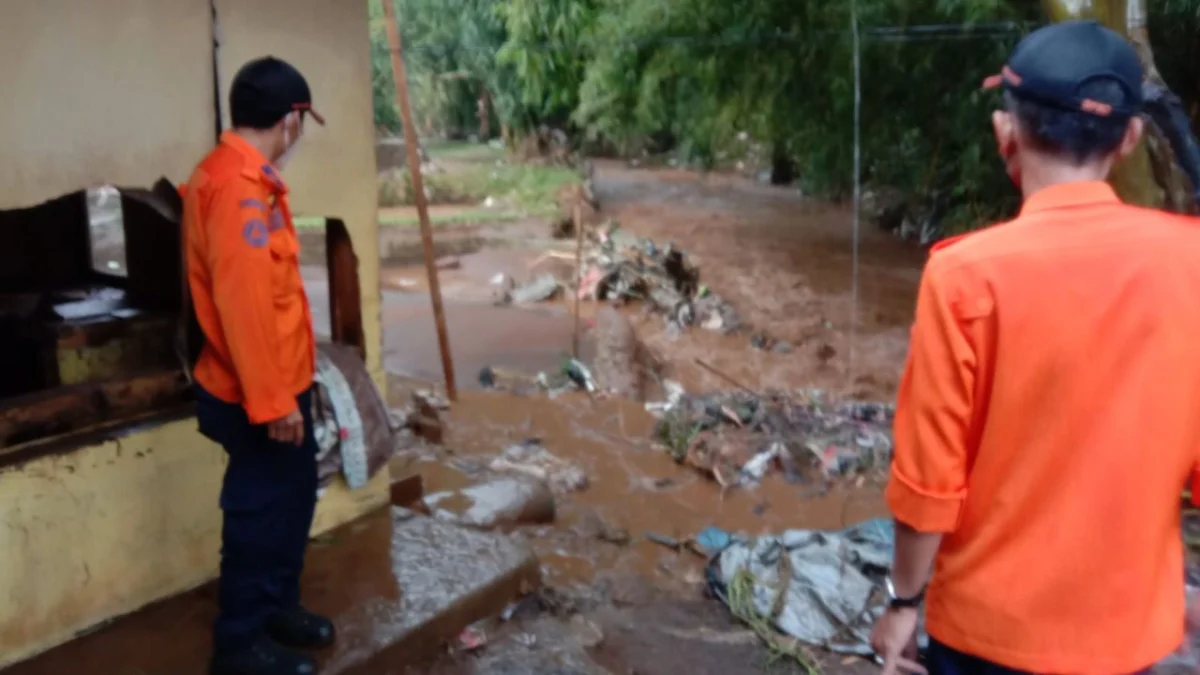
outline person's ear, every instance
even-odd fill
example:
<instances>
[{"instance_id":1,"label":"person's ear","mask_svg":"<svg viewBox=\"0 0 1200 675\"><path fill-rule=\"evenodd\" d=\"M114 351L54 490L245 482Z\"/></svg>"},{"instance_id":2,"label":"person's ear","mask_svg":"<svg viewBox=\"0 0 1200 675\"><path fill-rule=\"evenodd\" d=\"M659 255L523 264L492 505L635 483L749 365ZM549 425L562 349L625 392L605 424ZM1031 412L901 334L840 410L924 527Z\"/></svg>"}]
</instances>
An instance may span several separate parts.
<instances>
[{"instance_id":1,"label":"person's ear","mask_svg":"<svg viewBox=\"0 0 1200 675\"><path fill-rule=\"evenodd\" d=\"M1000 155L1003 159L1007 159L1011 153L1012 146L1016 139L1015 136L1016 132L1012 114L1003 110L997 110L992 113L992 123L998 151Z\"/></svg>"},{"instance_id":2,"label":"person's ear","mask_svg":"<svg viewBox=\"0 0 1200 675\"><path fill-rule=\"evenodd\" d=\"M1142 117L1138 116L1134 116L1129 122L1118 150L1118 157L1123 159L1129 156L1136 149L1144 134L1144 121Z\"/></svg>"}]
</instances>

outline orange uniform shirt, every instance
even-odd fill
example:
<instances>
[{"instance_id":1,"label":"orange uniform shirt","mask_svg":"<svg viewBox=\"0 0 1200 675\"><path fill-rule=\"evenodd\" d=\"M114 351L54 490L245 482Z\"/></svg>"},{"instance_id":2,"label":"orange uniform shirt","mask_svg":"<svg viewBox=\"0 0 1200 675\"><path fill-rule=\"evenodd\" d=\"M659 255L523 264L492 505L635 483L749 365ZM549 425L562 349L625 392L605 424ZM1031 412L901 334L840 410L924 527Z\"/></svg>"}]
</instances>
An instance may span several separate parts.
<instances>
[{"instance_id":1,"label":"orange uniform shirt","mask_svg":"<svg viewBox=\"0 0 1200 675\"><path fill-rule=\"evenodd\" d=\"M895 456L886 499L896 518L920 531L945 533L927 594L927 628L932 636L952 648L1016 669L1040 673L1119 675L1148 667L1179 646L1183 637L1184 579L1179 497L1200 457L1200 229L1196 220L1121 204L1106 183L1081 182L1050 187L1029 197L1017 219L942 245L933 251L921 284L909 358L899 392L895 425Z\"/></svg>"},{"instance_id":2,"label":"orange uniform shirt","mask_svg":"<svg viewBox=\"0 0 1200 675\"><path fill-rule=\"evenodd\" d=\"M226 402L243 404L252 423L261 424L284 417L297 409L296 396L311 386L315 367L315 342L310 309L299 269L299 244L287 199L287 187L260 151L232 132L223 133L220 144L200 163L185 186L183 219L188 280L194 308L207 342L194 369L195 380L211 394Z\"/></svg>"}]
</instances>

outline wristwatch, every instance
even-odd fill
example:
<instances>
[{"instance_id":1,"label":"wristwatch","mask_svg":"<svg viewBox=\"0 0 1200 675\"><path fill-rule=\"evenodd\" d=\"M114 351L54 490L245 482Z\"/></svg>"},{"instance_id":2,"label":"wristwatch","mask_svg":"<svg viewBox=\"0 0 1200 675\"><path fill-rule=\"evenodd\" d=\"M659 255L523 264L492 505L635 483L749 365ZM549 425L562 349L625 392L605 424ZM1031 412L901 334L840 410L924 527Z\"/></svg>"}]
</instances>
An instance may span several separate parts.
<instances>
[{"instance_id":1,"label":"wristwatch","mask_svg":"<svg viewBox=\"0 0 1200 675\"><path fill-rule=\"evenodd\" d=\"M887 605L889 609L895 609L916 608L920 606L923 601L925 593L925 586L914 596L905 598L899 597L896 592L892 578L889 575L885 580L885 586L888 598Z\"/></svg>"}]
</instances>

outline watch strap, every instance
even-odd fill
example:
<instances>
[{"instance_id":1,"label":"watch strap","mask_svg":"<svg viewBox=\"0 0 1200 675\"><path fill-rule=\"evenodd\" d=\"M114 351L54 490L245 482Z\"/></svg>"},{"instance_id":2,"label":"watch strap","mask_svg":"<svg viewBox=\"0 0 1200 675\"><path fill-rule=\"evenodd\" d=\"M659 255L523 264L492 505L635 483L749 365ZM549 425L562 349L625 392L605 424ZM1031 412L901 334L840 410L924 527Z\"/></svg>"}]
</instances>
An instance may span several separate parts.
<instances>
[{"instance_id":1,"label":"watch strap","mask_svg":"<svg viewBox=\"0 0 1200 675\"><path fill-rule=\"evenodd\" d=\"M922 587L918 593L910 597L901 597L896 594L894 584L889 576L886 581L886 588L888 596L888 607L894 609L907 609L920 607L925 597L926 587Z\"/></svg>"}]
</instances>

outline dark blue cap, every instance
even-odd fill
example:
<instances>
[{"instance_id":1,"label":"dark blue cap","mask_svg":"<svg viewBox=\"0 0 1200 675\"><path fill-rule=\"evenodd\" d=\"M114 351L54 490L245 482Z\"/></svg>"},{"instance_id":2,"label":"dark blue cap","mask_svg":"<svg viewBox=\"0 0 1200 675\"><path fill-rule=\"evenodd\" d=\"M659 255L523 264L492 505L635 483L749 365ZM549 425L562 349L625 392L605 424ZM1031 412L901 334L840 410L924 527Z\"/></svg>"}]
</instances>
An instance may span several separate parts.
<instances>
[{"instance_id":1,"label":"dark blue cap","mask_svg":"<svg viewBox=\"0 0 1200 675\"><path fill-rule=\"evenodd\" d=\"M990 89L1002 86L1014 96L1071 111L1080 111L1099 116L1131 117L1141 111L1143 69L1132 44L1121 35L1091 20L1075 20L1043 27L1026 36L1015 48L1002 72L986 79L983 87ZM1099 81L1115 82L1125 92L1121 100L1097 100L1079 94L1084 86Z\"/></svg>"},{"instance_id":2,"label":"dark blue cap","mask_svg":"<svg viewBox=\"0 0 1200 675\"><path fill-rule=\"evenodd\" d=\"M235 74L230 93L230 103L236 125L244 124L257 128L269 128L292 112L300 112L308 115L324 126L324 118L312 108L312 95L307 81L295 67L285 61L270 55L247 63Z\"/></svg>"}]
</instances>

